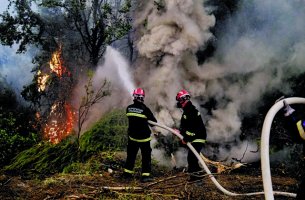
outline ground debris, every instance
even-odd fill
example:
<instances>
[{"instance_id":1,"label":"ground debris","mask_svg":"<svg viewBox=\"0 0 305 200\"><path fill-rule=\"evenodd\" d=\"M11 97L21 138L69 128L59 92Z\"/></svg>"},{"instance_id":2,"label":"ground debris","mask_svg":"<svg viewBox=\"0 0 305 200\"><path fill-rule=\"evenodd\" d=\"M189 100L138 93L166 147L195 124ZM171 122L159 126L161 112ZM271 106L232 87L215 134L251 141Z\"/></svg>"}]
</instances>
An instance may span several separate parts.
<instances>
[{"instance_id":1,"label":"ground debris","mask_svg":"<svg viewBox=\"0 0 305 200\"><path fill-rule=\"evenodd\" d=\"M90 175L70 174L57 174L44 180L25 180L20 177L6 176L1 179L2 187L0 187L0 200L7 200L23 199L40 200L57 199L61 200L96 199L104 199L108 200L113 199L162 199L166 200L187 199L207 199L211 200L228 199L240 200L245 199L250 200L265 199L261 196L233 197L225 195L217 189L208 176L204 175L202 181L198 182L188 182L188 175L181 171L177 171L169 172L155 176L154 181L149 183L141 183L137 175L132 181L125 181L120 178L120 172L115 171L111 176L99 173ZM247 170L237 171L233 173L215 174L216 178L221 185L228 190L233 192L240 193L258 192L263 191L262 181L259 169L255 169L247 168ZM288 192L295 192L296 188L295 186L298 182L293 178L286 176L273 176L274 190ZM295 198L287 198L277 197L276 199L291 200Z\"/></svg>"},{"instance_id":2,"label":"ground debris","mask_svg":"<svg viewBox=\"0 0 305 200\"><path fill-rule=\"evenodd\" d=\"M209 160L209 159L205 157L201 152L200 155L200 156L206 164L213 166L215 169L216 167L216 173L220 174L221 173L227 173L235 169L237 169L241 167L245 167L246 165L246 163L242 163L238 162L233 163L230 165L228 165L224 163L216 161Z\"/></svg>"}]
</instances>

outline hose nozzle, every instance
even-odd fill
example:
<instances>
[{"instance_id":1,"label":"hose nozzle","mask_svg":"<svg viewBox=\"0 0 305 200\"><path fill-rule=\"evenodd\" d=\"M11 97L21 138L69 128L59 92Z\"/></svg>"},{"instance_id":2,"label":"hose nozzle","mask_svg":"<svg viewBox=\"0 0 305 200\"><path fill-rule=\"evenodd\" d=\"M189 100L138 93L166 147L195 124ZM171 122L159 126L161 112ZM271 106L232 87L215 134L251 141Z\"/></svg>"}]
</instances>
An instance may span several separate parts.
<instances>
[{"instance_id":1,"label":"hose nozzle","mask_svg":"<svg viewBox=\"0 0 305 200\"><path fill-rule=\"evenodd\" d=\"M286 117L291 115L295 110L284 100L283 102L284 104L284 113L285 111L284 116L286 116Z\"/></svg>"}]
</instances>

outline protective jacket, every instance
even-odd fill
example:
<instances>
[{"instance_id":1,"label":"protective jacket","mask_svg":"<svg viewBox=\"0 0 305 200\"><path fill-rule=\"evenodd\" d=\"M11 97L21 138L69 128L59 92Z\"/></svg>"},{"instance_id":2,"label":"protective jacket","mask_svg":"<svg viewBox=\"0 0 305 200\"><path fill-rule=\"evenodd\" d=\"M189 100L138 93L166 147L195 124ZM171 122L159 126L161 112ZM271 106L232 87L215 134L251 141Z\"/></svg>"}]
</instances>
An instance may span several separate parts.
<instances>
[{"instance_id":1,"label":"protective jacket","mask_svg":"<svg viewBox=\"0 0 305 200\"><path fill-rule=\"evenodd\" d=\"M301 118L305 118L304 117L300 112L296 111L286 117L286 121L285 125L288 126L285 128L287 128L291 137L296 143L303 144L303 161L304 163L305 153L305 120ZM300 168L304 170L302 171L301 169L302 177L301 182L297 191L297 195L296 198L297 200L301 200L305 199L305 173L304 168Z\"/></svg>"},{"instance_id":2,"label":"protective jacket","mask_svg":"<svg viewBox=\"0 0 305 200\"><path fill-rule=\"evenodd\" d=\"M138 101L134 100L134 103L130 105L126 108L126 114L129 120L128 134L130 139L137 142L143 142L150 141L151 139L150 134L151 136L151 131L149 127L148 120L152 121L157 122L157 121L150 109L143 103Z\"/></svg>"},{"instance_id":3,"label":"protective jacket","mask_svg":"<svg viewBox=\"0 0 305 200\"><path fill-rule=\"evenodd\" d=\"M305 157L305 120L301 119L301 115L297 110L287 117L286 118L286 127L291 137L296 143L303 144L303 154Z\"/></svg>"},{"instance_id":4,"label":"protective jacket","mask_svg":"<svg viewBox=\"0 0 305 200\"><path fill-rule=\"evenodd\" d=\"M196 108L191 102L189 100L183 108L183 113L181 118L180 131L184 138L184 141L189 142L194 142L205 143L207 135L206 134L206 129L201 117L200 113Z\"/></svg>"}]
</instances>

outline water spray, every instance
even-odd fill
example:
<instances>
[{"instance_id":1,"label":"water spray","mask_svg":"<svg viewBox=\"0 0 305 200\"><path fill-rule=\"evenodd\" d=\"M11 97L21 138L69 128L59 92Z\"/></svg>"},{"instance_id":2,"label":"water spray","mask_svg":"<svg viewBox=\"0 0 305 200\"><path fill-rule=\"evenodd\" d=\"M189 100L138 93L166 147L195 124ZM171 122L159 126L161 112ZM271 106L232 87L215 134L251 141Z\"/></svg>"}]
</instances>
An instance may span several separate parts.
<instances>
[{"instance_id":1,"label":"water spray","mask_svg":"<svg viewBox=\"0 0 305 200\"><path fill-rule=\"evenodd\" d=\"M249 196L260 195L264 194L264 192L260 192L246 193L240 194L228 191L223 187L222 187L211 172L204 161L199 154L194 148L191 143L187 142L187 144L186 144L188 147L194 154L198 160L202 165L208 176L219 190L223 192L225 194L231 196ZM173 129L166 126L149 120L148 123L152 125L154 125L169 131L173 133L175 135L180 139L182 140L183 138L183 136L178 132ZM271 188L271 193L275 195L287 196L288 197L296 197L296 194L292 193L283 192L277 191L273 191L272 193L272 185ZM305 100L304 98L304 102L305 104ZM270 172L270 168L269 166L269 170ZM268 162L269 164L269 159ZM271 176L270 179L271 181Z\"/></svg>"},{"instance_id":2,"label":"water spray","mask_svg":"<svg viewBox=\"0 0 305 200\"><path fill-rule=\"evenodd\" d=\"M123 85L130 95L132 92L135 87L130 74L128 71L129 69L128 63L125 58L121 55L121 53L112 47L111 46L107 46L106 51L106 55L107 55L116 59L113 60L114 64L113 67L115 68L118 74L120 79L123 81Z\"/></svg>"}]
</instances>

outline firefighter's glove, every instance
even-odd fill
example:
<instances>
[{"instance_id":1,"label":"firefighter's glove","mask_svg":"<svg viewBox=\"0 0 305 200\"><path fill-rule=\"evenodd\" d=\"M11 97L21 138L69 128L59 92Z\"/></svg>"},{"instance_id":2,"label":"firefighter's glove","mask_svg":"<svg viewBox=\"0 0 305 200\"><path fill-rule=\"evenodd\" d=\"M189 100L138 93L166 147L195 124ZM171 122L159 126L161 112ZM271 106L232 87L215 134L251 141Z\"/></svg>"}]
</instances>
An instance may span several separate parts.
<instances>
[{"instance_id":1,"label":"firefighter's glove","mask_svg":"<svg viewBox=\"0 0 305 200\"><path fill-rule=\"evenodd\" d=\"M183 140L179 140L179 146L182 147L186 147L187 142Z\"/></svg>"},{"instance_id":2,"label":"firefighter's glove","mask_svg":"<svg viewBox=\"0 0 305 200\"><path fill-rule=\"evenodd\" d=\"M285 100L283 101L284 105L284 116L287 117L291 115L295 110L291 107L290 106Z\"/></svg>"},{"instance_id":3,"label":"firefighter's glove","mask_svg":"<svg viewBox=\"0 0 305 200\"><path fill-rule=\"evenodd\" d=\"M184 136L180 141L182 146L184 146L188 143L186 142L189 142L188 138Z\"/></svg>"},{"instance_id":4,"label":"firefighter's glove","mask_svg":"<svg viewBox=\"0 0 305 200\"><path fill-rule=\"evenodd\" d=\"M152 132L156 137L157 135L157 137L161 135L161 133L158 129L158 128L154 126L155 127L151 127Z\"/></svg>"}]
</instances>

